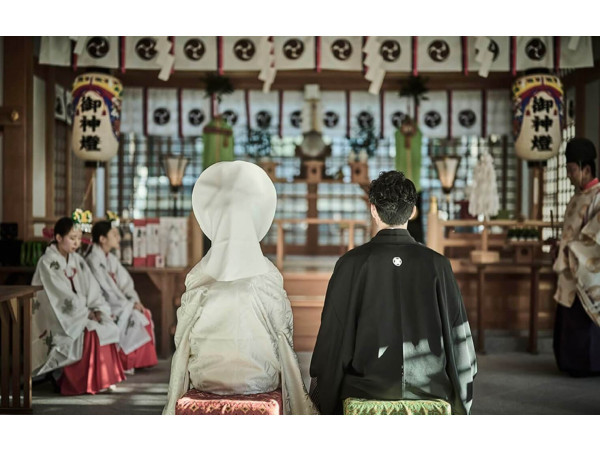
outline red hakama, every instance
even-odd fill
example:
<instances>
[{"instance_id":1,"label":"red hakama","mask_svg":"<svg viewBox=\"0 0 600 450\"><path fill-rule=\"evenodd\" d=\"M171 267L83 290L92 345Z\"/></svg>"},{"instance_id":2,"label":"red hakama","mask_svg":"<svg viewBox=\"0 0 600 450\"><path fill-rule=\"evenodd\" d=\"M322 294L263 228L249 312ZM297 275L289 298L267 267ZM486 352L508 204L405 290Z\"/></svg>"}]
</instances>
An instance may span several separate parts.
<instances>
[{"instance_id":1,"label":"red hakama","mask_svg":"<svg viewBox=\"0 0 600 450\"><path fill-rule=\"evenodd\" d=\"M155 345L152 317L149 309L145 308L143 313L150 323L145 327L147 332L151 337L151 341L134 351L126 355L122 350L119 350L119 356L124 369L126 370L150 367L154 366L158 363Z\"/></svg>"},{"instance_id":2,"label":"red hakama","mask_svg":"<svg viewBox=\"0 0 600 450\"><path fill-rule=\"evenodd\" d=\"M95 331L89 331L86 329L84 333L84 342L82 354L82 358L77 362L68 366L64 367L62 375L58 381L62 395L69 395L94 394L126 379L117 349L116 344L112 344L100 346L98 337Z\"/></svg>"}]
</instances>

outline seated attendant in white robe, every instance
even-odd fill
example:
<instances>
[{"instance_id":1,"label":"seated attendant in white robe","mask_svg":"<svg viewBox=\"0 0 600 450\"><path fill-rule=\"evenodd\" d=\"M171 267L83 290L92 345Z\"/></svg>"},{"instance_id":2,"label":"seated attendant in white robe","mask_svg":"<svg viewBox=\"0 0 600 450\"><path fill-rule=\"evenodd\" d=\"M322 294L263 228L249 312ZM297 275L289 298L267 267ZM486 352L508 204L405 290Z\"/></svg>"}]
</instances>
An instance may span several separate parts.
<instances>
[{"instance_id":1,"label":"seated attendant in white robe","mask_svg":"<svg viewBox=\"0 0 600 450\"><path fill-rule=\"evenodd\" d=\"M55 239L38 262L31 285L43 286L43 290L38 292L33 303L32 338L32 364L34 377L62 368L62 373L57 381L63 395L93 394L125 379L116 346L119 341L119 329L111 318L110 308L103 298L100 288L85 261L76 251L81 241L81 224L68 217L63 217L54 226ZM73 217L80 218L82 213L76 211Z\"/></svg>"},{"instance_id":2,"label":"seated attendant in white robe","mask_svg":"<svg viewBox=\"0 0 600 450\"><path fill-rule=\"evenodd\" d=\"M120 330L119 353L123 366L127 374L132 374L134 369L155 366L157 362L154 334L154 327L150 311L143 306L134 287L133 279L111 250L119 248L120 236L118 228L109 220L95 223L92 229L92 237L93 243L86 257L88 264L100 286L104 297L110 306L112 317Z\"/></svg>"},{"instance_id":3,"label":"seated attendant in white robe","mask_svg":"<svg viewBox=\"0 0 600 450\"><path fill-rule=\"evenodd\" d=\"M195 185L192 198L194 213L201 229L212 242L210 251L188 274L185 281L186 289L177 312L176 349L172 362L167 404L163 414L174 414L176 402L191 388L222 395L265 393L281 387L285 414L315 414L316 410L307 394L293 347L293 320L291 306L283 287L283 279L276 267L262 254L259 242L267 233L274 217L276 205L276 192L272 182L261 168L251 163L236 161L217 163L204 170Z\"/></svg>"}]
</instances>

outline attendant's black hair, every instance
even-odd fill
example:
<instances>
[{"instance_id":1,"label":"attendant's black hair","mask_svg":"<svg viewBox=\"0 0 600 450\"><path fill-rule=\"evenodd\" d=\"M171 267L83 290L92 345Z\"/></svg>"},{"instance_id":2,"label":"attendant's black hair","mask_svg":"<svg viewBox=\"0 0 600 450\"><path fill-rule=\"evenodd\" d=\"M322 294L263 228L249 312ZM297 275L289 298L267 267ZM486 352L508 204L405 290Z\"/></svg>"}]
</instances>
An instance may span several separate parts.
<instances>
[{"instance_id":1,"label":"attendant's black hair","mask_svg":"<svg viewBox=\"0 0 600 450\"><path fill-rule=\"evenodd\" d=\"M391 226L398 225L403 225L408 222L411 215L417 199L417 193L414 183L401 172L396 171L380 172L379 177L371 182L369 193L369 201L375 206L381 220L386 224Z\"/></svg>"},{"instance_id":2,"label":"attendant's black hair","mask_svg":"<svg viewBox=\"0 0 600 450\"><path fill-rule=\"evenodd\" d=\"M106 237L108 233L112 229L112 225L110 221L99 221L93 225L92 230L92 239L93 243L100 243L100 237L102 236Z\"/></svg>"},{"instance_id":3,"label":"attendant's black hair","mask_svg":"<svg viewBox=\"0 0 600 450\"><path fill-rule=\"evenodd\" d=\"M585 166L589 166L592 177L593 178L597 177L596 176L596 161L594 160L588 160L586 161L582 161L580 164L580 169L583 170Z\"/></svg>"},{"instance_id":4,"label":"attendant's black hair","mask_svg":"<svg viewBox=\"0 0 600 450\"><path fill-rule=\"evenodd\" d=\"M57 244L56 236L59 235L63 237L65 236L73 229L74 225L72 218L68 217L62 217L55 223L54 228L54 237L51 243Z\"/></svg>"}]
</instances>

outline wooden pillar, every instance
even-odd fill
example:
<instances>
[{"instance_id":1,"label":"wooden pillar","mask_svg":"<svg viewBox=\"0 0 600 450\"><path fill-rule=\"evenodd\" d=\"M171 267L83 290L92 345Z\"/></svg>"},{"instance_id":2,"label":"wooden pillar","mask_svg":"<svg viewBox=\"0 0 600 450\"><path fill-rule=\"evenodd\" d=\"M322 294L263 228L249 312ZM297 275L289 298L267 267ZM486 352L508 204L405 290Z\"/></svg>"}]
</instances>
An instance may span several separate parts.
<instances>
[{"instance_id":1,"label":"wooden pillar","mask_svg":"<svg viewBox=\"0 0 600 450\"><path fill-rule=\"evenodd\" d=\"M277 222L277 234L276 257L276 265L279 271L283 271L284 247L285 243L284 238L284 231L282 222Z\"/></svg>"},{"instance_id":2,"label":"wooden pillar","mask_svg":"<svg viewBox=\"0 0 600 450\"><path fill-rule=\"evenodd\" d=\"M508 173L508 150L507 137L504 135L501 140L502 160L502 209L506 211L507 209L507 195ZM517 168L519 167L517 164Z\"/></svg>"},{"instance_id":3,"label":"wooden pillar","mask_svg":"<svg viewBox=\"0 0 600 450\"><path fill-rule=\"evenodd\" d=\"M318 218L317 201L318 184L314 183L307 183L308 203L307 218ZM318 224L311 224L307 226L306 243L307 251L309 255L316 255L318 250L318 237L319 233Z\"/></svg>"},{"instance_id":4,"label":"wooden pillar","mask_svg":"<svg viewBox=\"0 0 600 450\"><path fill-rule=\"evenodd\" d=\"M349 239L348 250L352 250L354 248L355 244L355 223L350 221L349 226Z\"/></svg>"},{"instance_id":5,"label":"wooden pillar","mask_svg":"<svg viewBox=\"0 0 600 450\"><path fill-rule=\"evenodd\" d=\"M33 37L6 36L4 40L4 107L16 111L19 115L20 123L16 125L3 127L4 142L2 179L3 187L3 222L14 222L18 224L18 238L23 239L29 238L29 230L32 214L32 157L33 89Z\"/></svg>"},{"instance_id":6,"label":"wooden pillar","mask_svg":"<svg viewBox=\"0 0 600 450\"><path fill-rule=\"evenodd\" d=\"M480 263L477 267L478 278L477 289L477 334L478 332L477 341L477 350L481 353L485 353L484 318L484 296L485 288L484 290L485 280L485 266Z\"/></svg>"},{"instance_id":7,"label":"wooden pillar","mask_svg":"<svg viewBox=\"0 0 600 450\"><path fill-rule=\"evenodd\" d=\"M105 211L112 210L110 206L110 169L111 171L110 161L105 162L104 179L104 199ZM113 211L120 216L122 212L117 210L118 211ZM192 226L197 226L194 218ZM200 255L200 259L201 257L203 255Z\"/></svg>"},{"instance_id":8,"label":"wooden pillar","mask_svg":"<svg viewBox=\"0 0 600 450\"><path fill-rule=\"evenodd\" d=\"M46 100L45 123L45 142L46 146L45 171L46 183L45 181L46 195L45 203L46 205L46 216L51 217L55 217L55 193L54 166L55 144L55 113L54 109L55 97L55 70L53 66L48 66L46 82Z\"/></svg>"},{"instance_id":9,"label":"wooden pillar","mask_svg":"<svg viewBox=\"0 0 600 450\"><path fill-rule=\"evenodd\" d=\"M72 131L68 130L66 138L67 142L67 147L65 156L66 166L66 190L65 197L66 211L66 215L70 217L74 209L73 206L73 194L72 190L73 170L73 154L71 144Z\"/></svg>"},{"instance_id":10,"label":"wooden pillar","mask_svg":"<svg viewBox=\"0 0 600 450\"><path fill-rule=\"evenodd\" d=\"M123 137L121 134L121 144L118 151L118 165L117 169L118 177L118 207L116 213L119 215L121 215L124 208L124 198L123 194L124 186L124 146ZM110 184L107 183L107 192L110 188Z\"/></svg>"},{"instance_id":11,"label":"wooden pillar","mask_svg":"<svg viewBox=\"0 0 600 450\"><path fill-rule=\"evenodd\" d=\"M442 243L440 242L443 237L443 228L439 222L437 197L433 196L430 201L430 209L428 213L426 237L427 246L439 253L444 254L444 249Z\"/></svg>"},{"instance_id":12,"label":"wooden pillar","mask_svg":"<svg viewBox=\"0 0 600 450\"><path fill-rule=\"evenodd\" d=\"M517 176L516 187L517 185L516 194L516 216L519 216L524 212L522 211L523 207L522 197L523 185L523 175L522 177L523 165L521 159L517 158L516 161L516 172Z\"/></svg>"},{"instance_id":13,"label":"wooden pillar","mask_svg":"<svg viewBox=\"0 0 600 450\"><path fill-rule=\"evenodd\" d=\"M540 266L536 264L531 266L530 295L530 320L529 343L529 349L530 353L537 354L538 352L537 346L538 328L539 298L539 276Z\"/></svg>"},{"instance_id":14,"label":"wooden pillar","mask_svg":"<svg viewBox=\"0 0 600 450\"><path fill-rule=\"evenodd\" d=\"M86 163L85 171L86 185L86 191L84 195L82 209L91 211L94 216L96 215L96 181L97 167L92 163Z\"/></svg>"},{"instance_id":15,"label":"wooden pillar","mask_svg":"<svg viewBox=\"0 0 600 450\"><path fill-rule=\"evenodd\" d=\"M585 85L585 81L580 72L575 74L575 137L580 137L580 138L585 136L585 112L586 104Z\"/></svg>"}]
</instances>

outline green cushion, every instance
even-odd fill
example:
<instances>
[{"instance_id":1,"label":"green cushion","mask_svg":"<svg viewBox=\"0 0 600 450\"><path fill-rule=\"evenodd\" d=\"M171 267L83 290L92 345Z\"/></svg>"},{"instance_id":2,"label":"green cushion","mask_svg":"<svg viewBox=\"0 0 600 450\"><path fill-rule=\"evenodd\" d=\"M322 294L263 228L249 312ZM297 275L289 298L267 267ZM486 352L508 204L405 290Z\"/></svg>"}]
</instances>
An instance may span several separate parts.
<instances>
[{"instance_id":1,"label":"green cushion","mask_svg":"<svg viewBox=\"0 0 600 450\"><path fill-rule=\"evenodd\" d=\"M372 400L353 398L346 398L344 401L344 414L347 415L451 415L451 406L447 402L438 399L434 400L400 400L390 401Z\"/></svg>"}]
</instances>

